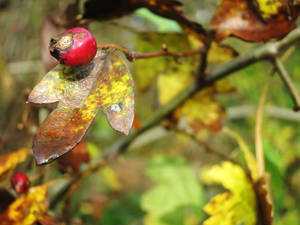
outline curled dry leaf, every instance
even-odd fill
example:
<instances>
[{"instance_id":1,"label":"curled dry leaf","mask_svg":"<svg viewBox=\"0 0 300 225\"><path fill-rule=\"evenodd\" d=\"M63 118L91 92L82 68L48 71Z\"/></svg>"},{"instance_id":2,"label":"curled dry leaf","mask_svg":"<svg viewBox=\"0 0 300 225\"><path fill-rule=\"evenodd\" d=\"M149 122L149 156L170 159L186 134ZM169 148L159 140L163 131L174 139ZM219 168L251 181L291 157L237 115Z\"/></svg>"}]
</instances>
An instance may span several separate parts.
<instances>
[{"instance_id":1,"label":"curled dry leaf","mask_svg":"<svg viewBox=\"0 0 300 225\"><path fill-rule=\"evenodd\" d=\"M28 99L29 103L41 104L59 102L58 106L41 125L38 130L33 142L33 149L34 155L38 164L46 163L56 158L74 148L81 140L98 111L98 107L103 110L110 125L116 130L128 134L131 127L134 116L134 94L133 81L124 60L114 50L100 50L97 54L93 61L86 66L80 67L68 67L59 65L49 72L35 88L31 92Z\"/></svg>"},{"instance_id":2,"label":"curled dry leaf","mask_svg":"<svg viewBox=\"0 0 300 225\"><path fill-rule=\"evenodd\" d=\"M21 148L23 149L19 149L18 151L3 155L0 155L0 181L1 181L5 180L11 171L14 170L17 165L25 160L27 156L31 153L31 150L29 149Z\"/></svg>"},{"instance_id":3,"label":"curled dry leaf","mask_svg":"<svg viewBox=\"0 0 300 225\"><path fill-rule=\"evenodd\" d=\"M32 225L44 217L47 213L49 205L48 197L47 196L47 192L49 184L38 186L30 188L29 192L25 195L19 198L12 202L6 210L0 216L1 225Z\"/></svg>"},{"instance_id":4,"label":"curled dry leaf","mask_svg":"<svg viewBox=\"0 0 300 225\"><path fill-rule=\"evenodd\" d=\"M262 224L267 225L272 225L273 219L274 219L273 204L270 191L269 182L266 180L270 177L266 175L263 175L265 176L259 178L255 183L255 187L256 195L258 200L259 214L259 218L261 222L262 220Z\"/></svg>"},{"instance_id":5,"label":"curled dry leaf","mask_svg":"<svg viewBox=\"0 0 300 225\"><path fill-rule=\"evenodd\" d=\"M279 12L273 17L267 21L263 21L258 13L254 9L252 1L244 0L223 0L218 9L213 19L210 27L216 31L216 41L220 41L225 38L232 35L240 38L247 41L262 42L267 41L273 38L281 38L287 34L296 27L294 22L297 16L294 8L292 8L287 12Z\"/></svg>"}]
</instances>

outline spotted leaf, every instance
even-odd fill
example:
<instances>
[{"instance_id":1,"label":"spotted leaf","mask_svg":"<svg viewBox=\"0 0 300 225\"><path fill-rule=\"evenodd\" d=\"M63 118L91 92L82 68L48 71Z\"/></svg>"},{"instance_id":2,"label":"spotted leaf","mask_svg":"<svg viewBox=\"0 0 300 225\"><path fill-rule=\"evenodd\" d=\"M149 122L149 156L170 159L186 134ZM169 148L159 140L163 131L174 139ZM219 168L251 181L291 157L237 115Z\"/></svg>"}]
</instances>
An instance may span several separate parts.
<instances>
[{"instance_id":1,"label":"spotted leaf","mask_svg":"<svg viewBox=\"0 0 300 225\"><path fill-rule=\"evenodd\" d=\"M122 58L118 54L112 50L101 50L90 64L84 67L74 68L59 65L49 72L45 77L33 90L29 95L28 102L38 104L59 102L57 107L40 126L34 139L33 144L33 151L38 164L46 163L56 158L74 148L81 140L97 113L99 108L103 110L111 126L118 131L128 134L130 128L131 128L134 115L134 98L133 81L126 65Z\"/></svg>"}]
</instances>

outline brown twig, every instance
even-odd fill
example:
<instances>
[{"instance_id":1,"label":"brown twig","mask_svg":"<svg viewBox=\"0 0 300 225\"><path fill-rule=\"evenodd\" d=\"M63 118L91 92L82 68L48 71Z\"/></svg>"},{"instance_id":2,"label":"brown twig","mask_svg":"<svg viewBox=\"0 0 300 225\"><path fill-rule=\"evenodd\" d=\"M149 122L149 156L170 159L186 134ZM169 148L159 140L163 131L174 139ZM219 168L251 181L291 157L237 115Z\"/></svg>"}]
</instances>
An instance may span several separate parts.
<instances>
[{"instance_id":1,"label":"brown twig","mask_svg":"<svg viewBox=\"0 0 300 225\"><path fill-rule=\"evenodd\" d=\"M165 44L162 45L162 51L147 53L145 53L130 51L124 47L116 44L106 44L104 45L99 45L96 47L101 48L114 48L124 53L127 59L132 62L137 59L142 59L155 57L166 56L172 56L177 59L178 58L182 57L186 57L197 54L202 54L204 51L204 49L202 48L195 50L188 51L180 53L172 52L170 52Z\"/></svg>"},{"instance_id":2,"label":"brown twig","mask_svg":"<svg viewBox=\"0 0 300 225\"><path fill-rule=\"evenodd\" d=\"M294 109L295 111L299 111L300 109L300 98L299 93L297 89L294 85L292 80L288 72L282 62L277 56L274 60L274 64L277 70L280 77L287 88L293 100L294 104Z\"/></svg>"}]
</instances>

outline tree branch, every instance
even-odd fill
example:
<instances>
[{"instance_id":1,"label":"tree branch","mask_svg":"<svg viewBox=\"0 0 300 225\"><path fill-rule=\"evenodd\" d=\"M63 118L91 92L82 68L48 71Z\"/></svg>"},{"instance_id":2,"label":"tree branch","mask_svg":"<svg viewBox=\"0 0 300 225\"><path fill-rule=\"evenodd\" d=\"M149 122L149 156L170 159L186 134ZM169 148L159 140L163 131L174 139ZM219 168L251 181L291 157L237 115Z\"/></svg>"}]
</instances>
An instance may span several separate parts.
<instances>
[{"instance_id":1,"label":"tree branch","mask_svg":"<svg viewBox=\"0 0 300 225\"><path fill-rule=\"evenodd\" d=\"M292 80L290 76L282 62L277 56L274 60L274 64L277 70L280 77L287 88L293 100L294 104L294 109L295 111L299 111L300 109L300 97L298 91L294 85Z\"/></svg>"}]
</instances>

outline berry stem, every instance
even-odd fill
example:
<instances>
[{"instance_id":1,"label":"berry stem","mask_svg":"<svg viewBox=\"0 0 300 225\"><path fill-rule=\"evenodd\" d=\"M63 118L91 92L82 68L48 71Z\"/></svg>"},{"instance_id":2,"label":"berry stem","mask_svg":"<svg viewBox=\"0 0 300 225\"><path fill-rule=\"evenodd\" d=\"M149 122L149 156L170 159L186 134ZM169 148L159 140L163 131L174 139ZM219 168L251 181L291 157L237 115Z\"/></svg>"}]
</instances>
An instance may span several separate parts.
<instances>
[{"instance_id":1,"label":"berry stem","mask_svg":"<svg viewBox=\"0 0 300 225\"><path fill-rule=\"evenodd\" d=\"M182 57L186 57L197 54L201 54L204 52L204 48L200 48L196 50L193 50L180 53L172 52L168 51L167 45L163 44L162 47L162 51L147 53L138 52L130 51L124 47L116 44L107 44L103 45L97 45L97 47L101 49L106 48L114 48L124 53L127 59L132 62L137 59L142 59L155 57L166 56L172 56L176 59Z\"/></svg>"}]
</instances>

